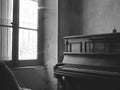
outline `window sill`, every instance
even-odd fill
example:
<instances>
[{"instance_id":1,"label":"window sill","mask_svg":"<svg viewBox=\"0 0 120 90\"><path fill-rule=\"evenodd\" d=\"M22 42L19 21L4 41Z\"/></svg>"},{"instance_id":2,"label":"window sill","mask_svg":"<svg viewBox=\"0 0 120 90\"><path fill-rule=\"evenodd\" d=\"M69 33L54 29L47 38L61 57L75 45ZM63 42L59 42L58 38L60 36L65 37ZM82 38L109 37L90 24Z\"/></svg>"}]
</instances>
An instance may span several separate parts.
<instances>
[{"instance_id":1,"label":"window sill","mask_svg":"<svg viewBox=\"0 0 120 90\"><path fill-rule=\"evenodd\" d=\"M9 68L13 70L20 69L31 69L36 68L34 69L40 68L44 69L45 71L46 67L45 65L38 65L40 66L37 65L35 66L27 66L15 67L11 67Z\"/></svg>"}]
</instances>

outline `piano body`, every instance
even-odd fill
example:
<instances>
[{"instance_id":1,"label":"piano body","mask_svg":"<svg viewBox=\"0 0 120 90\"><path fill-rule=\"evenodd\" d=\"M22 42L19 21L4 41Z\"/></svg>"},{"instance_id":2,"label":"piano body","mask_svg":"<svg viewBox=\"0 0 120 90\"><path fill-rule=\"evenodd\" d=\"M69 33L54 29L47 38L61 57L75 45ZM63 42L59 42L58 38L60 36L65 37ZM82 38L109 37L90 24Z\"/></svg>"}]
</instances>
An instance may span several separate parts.
<instances>
[{"instance_id":1,"label":"piano body","mask_svg":"<svg viewBox=\"0 0 120 90\"><path fill-rule=\"evenodd\" d=\"M109 33L107 34L102 34L90 35L86 35L68 36L64 37L65 45L65 49L63 62L61 63L56 64L54 67L54 75L58 80L58 90L120 90L120 33Z\"/></svg>"}]
</instances>

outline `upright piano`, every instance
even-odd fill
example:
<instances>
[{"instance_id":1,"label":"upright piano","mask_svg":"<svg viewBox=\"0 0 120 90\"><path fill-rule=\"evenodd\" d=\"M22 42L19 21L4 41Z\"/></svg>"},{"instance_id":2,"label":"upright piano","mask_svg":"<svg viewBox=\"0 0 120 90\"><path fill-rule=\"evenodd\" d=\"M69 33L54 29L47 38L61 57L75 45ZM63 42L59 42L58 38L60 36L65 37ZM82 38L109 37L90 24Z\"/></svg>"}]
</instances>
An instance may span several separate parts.
<instances>
[{"instance_id":1,"label":"upright piano","mask_svg":"<svg viewBox=\"0 0 120 90\"><path fill-rule=\"evenodd\" d=\"M63 52L64 56L63 61L62 63L59 63L54 66L54 75L58 80L58 90L120 90L120 33L109 33L105 34L102 34L86 35L68 36L64 37L65 45L65 51Z\"/></svg>"}]
</instances>

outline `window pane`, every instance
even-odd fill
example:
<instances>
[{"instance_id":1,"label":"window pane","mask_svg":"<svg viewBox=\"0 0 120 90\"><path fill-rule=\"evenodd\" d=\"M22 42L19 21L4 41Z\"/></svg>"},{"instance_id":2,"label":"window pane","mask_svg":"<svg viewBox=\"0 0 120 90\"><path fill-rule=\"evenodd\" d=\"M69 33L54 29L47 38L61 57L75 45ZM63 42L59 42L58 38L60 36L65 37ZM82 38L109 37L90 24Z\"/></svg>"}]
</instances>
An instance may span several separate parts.
<instances>
[{"instance_id":1,"label":"window pane","mask_svg":"<svg viewBox=\"0 0 120 90\"><path fill-rule=\"evenodd\" d=\"M37 29L37 25L38 21L37 23L38 15L38 2L34 0L20 0L20 25L18 26L28 28Z\"/></svg>"},{"instance_id":2,"label":"window pane","mask_svg":"<svg viewBox=\"0 0 120 90\"><path fill-rule=\"evenodd\" d=\"M13 0L0 0L0 59L3 60L12 60L12 25L11 24L13 16Z\"/></svg>"},{"instance_id":3,"label":"window pane","mask_svg":"<svg viewBox=\"0 0 120 90\"><path fill-rule=\"evenodd\" d=\"M19 32L19 59L22 60L30 60L37 59L37 26L38 20L37 22L38 18L38 4L37 0L20 0L20 13L19 18L20 16L19 29L20 27Z\"/></svg>"},{"instance_id":4,"label":"window pane","mask_svg":"<svg viewBox=\"0 0 120 90\"><path fill-rule=\"evenodd\" d=\"M24 60L37 59L37 31L27 30L23 29L19 29L19 58L20 60Z\"/></svg>"}]
</instances>

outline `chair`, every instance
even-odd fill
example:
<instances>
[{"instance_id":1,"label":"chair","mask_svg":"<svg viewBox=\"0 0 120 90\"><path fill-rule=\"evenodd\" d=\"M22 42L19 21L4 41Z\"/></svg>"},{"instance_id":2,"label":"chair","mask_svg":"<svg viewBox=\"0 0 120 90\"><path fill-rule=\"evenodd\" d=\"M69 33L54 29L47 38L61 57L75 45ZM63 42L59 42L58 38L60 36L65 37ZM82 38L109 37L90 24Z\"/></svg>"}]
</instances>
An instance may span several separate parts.
<instances>
[{"instance_id":1,"label":"chair","mask_svg":"<svg viewBox=\"0 0 120 90\"><path fill-rule=\"evenodd\" d=\"M10 69L10 68L6 66L8 65L6 65L1 62L0 63L0 90L31 90L31 89L19 87L21 86L18 84L18 82L15 77L13 73Z\"/></svg>"}]
</instances>

